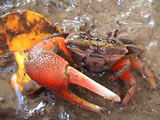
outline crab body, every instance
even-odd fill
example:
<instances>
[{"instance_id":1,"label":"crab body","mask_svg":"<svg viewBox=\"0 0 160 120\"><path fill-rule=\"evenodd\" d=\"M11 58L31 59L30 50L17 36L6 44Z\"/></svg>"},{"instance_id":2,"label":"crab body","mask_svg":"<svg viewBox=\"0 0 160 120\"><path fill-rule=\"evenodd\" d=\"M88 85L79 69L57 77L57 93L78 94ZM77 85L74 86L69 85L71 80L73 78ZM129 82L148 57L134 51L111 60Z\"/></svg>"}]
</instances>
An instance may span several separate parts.
<instances>
[{"instance_id":1,"label":"crab body","mask_svg":"<svg viewBox=\"0 0 160 120\"><path fill-rule=\"evenodd\" d=\"M74 59L78 65L87 69L88 71L93 72L102 72L108 70L110 70L113 65L114 64L128 53L128 51L124 44L121 41L107 38L103 37L103 38L91 36L89 34L81 32L82 33L73 33L69 35L68 36L66 39L67 44L66 44L68 49L69 49L72 54L72 55L74 58ZM76 59L77 58L79 59Z\"/></svg>"}]
</instances>

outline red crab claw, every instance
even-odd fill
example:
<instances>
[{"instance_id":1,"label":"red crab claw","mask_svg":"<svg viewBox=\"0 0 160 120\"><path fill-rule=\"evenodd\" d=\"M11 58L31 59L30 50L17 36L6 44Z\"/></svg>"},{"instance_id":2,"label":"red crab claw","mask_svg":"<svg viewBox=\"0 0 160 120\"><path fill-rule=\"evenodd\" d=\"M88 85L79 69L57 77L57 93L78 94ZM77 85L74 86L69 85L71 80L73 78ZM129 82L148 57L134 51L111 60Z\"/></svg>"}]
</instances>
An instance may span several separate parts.
<instances>
[{"instance_id":1,"label":"red crab claw","mask_svg":"<svg viewBox=\"0 0 160 120\"><path fill-rule=\"evenodd\" d=\"M114 100L112 101L120 102L120 97L108 89L99 84L86 76L74 68L68 65L68 62L58 55L56 53L57 50L60 50L64 52L70 59L72 62L72 59L65 45L64 38L62 37L54 37L49 39L40 42L32 48L29 54L29 57L25 64L27 73L31 78L31 79L35 81L39 84L45 87L50 89L54 94L80 106L89 110L100 113L103 109L97 105L88 102L75 95L73 92L68 89L70 83L71 84L76 84L88 89L89 90L107 99Z\"/></svg>"}]
</instances>

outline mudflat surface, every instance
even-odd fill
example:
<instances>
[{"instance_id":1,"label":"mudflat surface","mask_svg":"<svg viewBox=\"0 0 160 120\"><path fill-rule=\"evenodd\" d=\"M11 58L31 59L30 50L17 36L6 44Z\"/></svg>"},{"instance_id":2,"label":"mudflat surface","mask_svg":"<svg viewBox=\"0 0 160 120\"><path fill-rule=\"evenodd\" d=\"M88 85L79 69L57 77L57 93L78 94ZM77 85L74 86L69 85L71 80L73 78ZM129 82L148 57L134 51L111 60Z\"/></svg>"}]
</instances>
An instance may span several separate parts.
<instances>
[{"instance_id":1,"label":"mudflat surface","mask_svg":"<svg viewBox=\"0 0 160 120\"><path fill-rule=\"evenodd\" d=\"M33 120L37 119L42 120L111 120L160 120L160 113L159 115L160 108L160 89L159 85L160 69L160 51L159 53L160 45L160 14L160 7L159 9L160 1L158 0L129 0L131 1L123 0L113 0L115 1L107 0L64 0L17 0L0 0L0 15L3 15L9 12L21 11L26 9L34 11L39 13L46 17L55 24L61 28L66 32L83 31L90 30L92 34L99 35L105 35L109 32L117 28L120 32L118 37L130 39L135 41L142 45L143 49L145 49L145 54L144 58L145 64L149 66L152 71L156 79L157 84L157 88L155 91L151 91L149 85L145 79L140 75L135 73L138 88L136 93L131 102L126 106L106 100L81 88L75 87L71 88L80 96L83 96L83 98L106 108L107 112L104 114L99 114L88 111L76 106L53 95L47 90L43 89L39 92L33 95L29 96L24 96L25 105L20 108L17 107L18 105L17 97L15 95L10 85L8 72L9 68L0 72L0 119L12 120L17 119L28 119ZM120 86L122 86L119 81L115 82L106 81L103 77L93 76L88 73L89 76L102 84L106 87L120 94ZM125 87L125 91L129 88Z\"/></svg>"}]
</instances>

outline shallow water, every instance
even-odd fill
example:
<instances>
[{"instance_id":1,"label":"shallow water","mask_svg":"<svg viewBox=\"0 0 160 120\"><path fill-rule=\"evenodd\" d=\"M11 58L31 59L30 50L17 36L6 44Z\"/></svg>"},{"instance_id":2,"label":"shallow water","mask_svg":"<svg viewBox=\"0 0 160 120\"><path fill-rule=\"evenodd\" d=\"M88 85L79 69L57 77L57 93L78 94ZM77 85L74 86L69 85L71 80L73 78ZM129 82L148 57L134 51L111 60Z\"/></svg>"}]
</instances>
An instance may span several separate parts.
<instances>
[{"instance_id":1,"label":"shallow water","mask_svg":"<svg viewBox=\"0 0 160 120\"><path fill-rule=\"evenodd\" d=\"M131 120L152 120L159 120L160 116L159 112L160 110L160 95L159 93L160 89L159 85L160 69L160 55L159 51L160 47L160 21L159 23L160 15L159 16L160 11L159 4L160 6L160 1L156 0L116 0L112 1L108 0L89 0L87 1L81 0L14 0L0 0L0 15L4 15L6 13L15 11L19 11L27 9L38 12L51 20L55 24L61 28L62 28L64 32L83 31L90 30L92 34L101 35L107 35L107 33L117 28L120 32L118 37L131 39L134 40L142 45L146 52L145 53L144 61L150 68L152 70L157 82L158 86L156 90L152 92L149 87L145 80L140 76L136 75L138 89L136 94L129 105L125 106L105 100L102 98L87 91L87 95L85 95L86 91L82 89L74 88L80 96L84 96L84 98L95 103L105 107L108 112L102 115L91 112L78 107L77 106L58 98L50 93L48 90L42 90L34 95L30 96L24 96L25 104L21 109L17 109L17 99L14 93L9 84L8 78L8 74L4 73L0 73L0 118L5 119L39 119L46 120L50 119L57 120L81 120L85 119L92 120L128 120L128 118ZM117 91L119 83L108 82L101 78L102 80L102 84L106 86L111 88L112 90ZM97 79L95 76L93 79Z\"/></svg>"}]
</instances>

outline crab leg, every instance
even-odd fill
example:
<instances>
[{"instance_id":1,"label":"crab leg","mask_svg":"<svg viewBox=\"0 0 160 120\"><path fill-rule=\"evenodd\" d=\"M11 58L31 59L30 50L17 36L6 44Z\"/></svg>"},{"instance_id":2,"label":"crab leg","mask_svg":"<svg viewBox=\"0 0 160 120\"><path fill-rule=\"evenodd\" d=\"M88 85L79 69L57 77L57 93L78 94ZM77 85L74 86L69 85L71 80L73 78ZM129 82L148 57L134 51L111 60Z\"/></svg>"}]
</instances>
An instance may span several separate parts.
<instances>
[{"instance_id":1,"label":"crab leg","mask_svg":"<svg viewBox=\"0 0 160 120\"><path fill-rule=\"evenodd\" d=\"M126 63L125 62L129 60L130 64L131 62L130 68L137 69L137 70L141 70L143 73L143 70L145 74L147 78L147 79L149 82L152 89L155 89L156 87L156 83L154 78L150 70L147 66L144 66L142 62L140 60L130 56L128 56L126 57L119 61L119 62L118 64L117 62L117 67L120 62Z\"/></svg>"},{"instance_id":2,"label":"crab leg","mask_svg":"<svg viewBox=\"0 0 160 120\"><path fill-rule=\"evenodd\" d=\"M113 71L117 71L117 74L114 74L119 76L111 77L117 79L115 78L119 77L123 80L125 81L132 86L128 91L126 95L122 101L123 104L128 104L128 103L133 96L136 90L136 81L134 77L130 71L129 72L129 68L137 69L138 70L142 70L144 71L146 76L147 76L147 79L150 83L152 89L155 89L156 88L156 84L153 76L151 72L148 68L144 66L142 62L140 60L130 56L126 56L128 57L125 57L117 62L112 68Z\"/></svg>"},{"instance_id":3,"label":"crab leg","mask_svg":"<svg viewBox=\"0 0 160 120\"><path fill-rule=\"evenodd\" d=\"M146 75L147 79L149 82L153 90L154 89L156 88L156 83L154 78L150 70L147 66L144 66L142 62L138 59L128 56L128 57L125 58L128 59L129 59L131 63L131 68L134 68L135 69L144 71L145 75Z\"/></svg>"},{"instance_id":4,"label":"crab leg","mask_svg":"<svg viewBox=\"0 0 160 120\"><path fill-rule=\"evenodd\" d=\"M126 82L131 85L131 88L130 88L125 96L122 101L122 104L127 105L135 93L136 91L136 81L134 77L130 71L128 70L127 70L119 77Z\"/></svg>"},{"instance_id":5,"label":"crab leg","mask_svg":"<svg viewBox=\"0 0 160 120\"><path fill-rule=\"evenodd\" d=\"M86 88L91 91L105 98L118 102L120 102L120 97L108 89L97 83L80 72L74 68L68 65L68 62L66 61L61 57L55 53L58 48L62 48L58 45L65 39L61 37L54 37L54 38L42 41L33 47L30 52L28 62L27 60L25 64L27 73L31 78L31 79L35 81L39 84L50 89L50 90L58 96L59 96L71 102L89 110L100 113L103 109L97 105L88 102L75 95L72 91L69 90L69 84L76 84ZM68 55L67 49L63 47L64 48L59 50L65 51Z\"/></svg>"}]
</instances>

